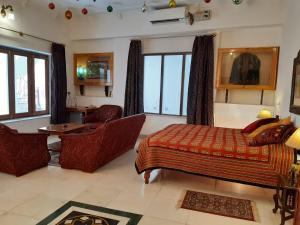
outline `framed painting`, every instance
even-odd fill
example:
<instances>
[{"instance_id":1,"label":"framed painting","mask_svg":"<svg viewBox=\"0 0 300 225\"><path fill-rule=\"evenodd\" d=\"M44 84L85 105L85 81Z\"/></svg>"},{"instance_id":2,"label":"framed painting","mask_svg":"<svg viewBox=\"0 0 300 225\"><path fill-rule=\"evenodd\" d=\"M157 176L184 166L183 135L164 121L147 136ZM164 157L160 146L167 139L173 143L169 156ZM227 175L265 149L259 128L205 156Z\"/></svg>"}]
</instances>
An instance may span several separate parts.
<instances>
[{"instance_id":1,"label":"framed painting","mask_svg":"<svg viewBox=\"0 0 300 225\"><path fill-rule=\"evenodd\" d=\"M260 90L276 90L277 73L279 52L279 47L260 47L258 48L220 48L218 52L217 72L216 87L218 89L237 89Z\"/></svg>"},{"instance_id":2,"label":"framed painting","mask_svg":"<svg viewBox=\"0 0 300 225\"><path fill-rule=\"evenodd\" d=\"M113 53L84 53L82 54L74 54L74 81L75 85L106 86L113 86Z\"/></svg>"},{"instance_id":3,"label":"framed painting","mask_svg":"<svg viewBox=\"0 0 300 225\"><path fill-rule=\"evenodd\" d=\"M294 60L293 67L293 68L291 91L290 108L290 112L293 113L300 115L300 49L297 56Z\"/></svg>"}]
</instances>

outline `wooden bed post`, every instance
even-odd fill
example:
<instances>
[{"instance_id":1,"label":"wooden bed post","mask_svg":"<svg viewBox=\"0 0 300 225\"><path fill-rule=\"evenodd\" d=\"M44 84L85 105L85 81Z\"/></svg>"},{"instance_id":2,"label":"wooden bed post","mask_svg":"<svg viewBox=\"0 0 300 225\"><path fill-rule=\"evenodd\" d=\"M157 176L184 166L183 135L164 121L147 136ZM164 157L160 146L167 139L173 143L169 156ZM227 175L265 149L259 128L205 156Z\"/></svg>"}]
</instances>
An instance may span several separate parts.
<instances>
[{"instance_id":1,"label":"wooden bed post","mask_svg":"<svg viewBox=\"0 0 300 225\"><path fill-rule=\"evenodd\" d=\"M145 184L149 184L149 180L151 172L151 170L147 170L144 172L144 176Z\"/></svg>"}]
</instances>

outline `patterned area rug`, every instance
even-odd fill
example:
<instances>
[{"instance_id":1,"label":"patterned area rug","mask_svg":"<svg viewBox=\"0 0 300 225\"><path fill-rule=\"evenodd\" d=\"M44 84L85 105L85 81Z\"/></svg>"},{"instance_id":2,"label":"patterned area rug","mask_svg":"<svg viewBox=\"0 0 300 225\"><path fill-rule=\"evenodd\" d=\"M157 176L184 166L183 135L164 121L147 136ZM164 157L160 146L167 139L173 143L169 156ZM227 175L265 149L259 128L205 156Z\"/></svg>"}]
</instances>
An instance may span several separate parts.
<instances>
[{"instance_id":1,"label":"patterned area rug","mask_svg":"<svg viewBox=\"0 0 300 225\"><path fill-rule=\"evenodd\" d=\"M181 208L197 211L208 213L240 219L252 221L256 221L253 211L254 203L249 200L235 198L217 195L199 192L191 191L186 191L184 199L181 205Z\"/></svg>"},{"instance_id":2,"label":"patterned area rug","mask_svg":"<svg viewBox=\"0 0 300 225\"><path fill-rule=\"evenodd\" d=\"M49 162L48 161L48 165L53 166L55 166L60 167L59 160L60 153L55 151L49 151L51 158Z\"/></svg>"},{"instance_id":3,"label":"patterned area rug","mask_svg":"<svg viewBox=\"0 0 300 225\"><path fill-rule=\"evenodd\" d=\"M111 209L86 204L77 202L70 201L40 222L36 225L137 225L142 217L142 215L127 212Z\"/></svg>"}]
</instances>

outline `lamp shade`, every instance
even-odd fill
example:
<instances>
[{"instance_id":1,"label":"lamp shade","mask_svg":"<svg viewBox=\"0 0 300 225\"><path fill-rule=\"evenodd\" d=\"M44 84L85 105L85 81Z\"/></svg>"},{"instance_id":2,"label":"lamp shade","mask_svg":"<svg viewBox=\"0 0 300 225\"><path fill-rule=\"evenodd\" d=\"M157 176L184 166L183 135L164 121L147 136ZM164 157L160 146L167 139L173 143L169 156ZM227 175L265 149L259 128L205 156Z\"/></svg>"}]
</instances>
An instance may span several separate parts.
<instances>
[{"instance_id":1,"label":"lamp shade","mask_svg":"<svg viewBox=\"0 0 300 225\"><path fill-rule=\"evenodd\" d=\"M258 118L264 119L265 118L272 118L273 116L273 114L271 110L267 109L261 109L258 114L257 117Z\"/></svg>"},{"instance_id":2,"label":"lamp shade","mask_svg":"<svg viewBox=\"0 0 300 225\"><path fill-rule=\"evenodd\" d=\"M286 142L285 144L290 147L296 149L300 149L300 128L298 128L290 137Z\"/></svg>"}]
</instances>

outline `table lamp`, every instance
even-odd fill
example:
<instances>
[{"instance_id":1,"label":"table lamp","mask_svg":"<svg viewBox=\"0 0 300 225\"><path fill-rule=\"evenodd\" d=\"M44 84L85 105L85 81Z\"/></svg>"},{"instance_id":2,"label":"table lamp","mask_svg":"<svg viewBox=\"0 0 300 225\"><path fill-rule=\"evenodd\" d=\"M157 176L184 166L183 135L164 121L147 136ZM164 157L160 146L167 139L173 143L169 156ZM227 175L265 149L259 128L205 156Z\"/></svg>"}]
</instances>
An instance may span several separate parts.
<instances>
[{"instance_id":1,"label":"table lamp","mask_svg":"<svg viewBox=\"0 0 300 225\"><path fill-rule=\"evenodd\" d=\"M289 138L286 142L285 144L289 147L294 148L294 163L291 168L290 171L292 182L292 184L297 184L299 176L299 166L298 162L299 162L297 158L298 154L297 153L299 152L300 148L300 128L298 128Z\"/></svg>"},{"instance_id":2,"label":"table lamp","mask_svg":"<svg viewBox=\"0 0 300 225\"><path fill-rule=\"evenodd\" d=\"M296 164L298 160L297 159L297 152L299 152L300 150L300 128L298 128L289 138L286 142L285 144L289 147L294 148L295 152L295 162Z\"/></svg>"},{"instance_id":3,"label":"table lamp","mask_svg":"<svg viewBox=\"0 0 300 225\"><path fill-rule=\"evenodd\" d=\"M273 112L269 109L264 108L260 110L257 116L257 118L263 119L268 118L272 118L273 116Z\"/></svg>"}]
</instances>

